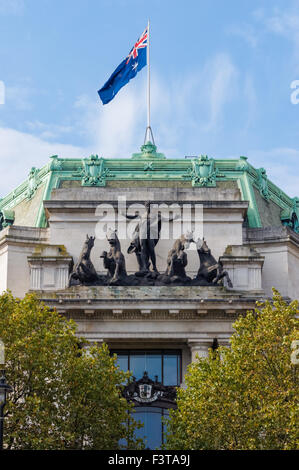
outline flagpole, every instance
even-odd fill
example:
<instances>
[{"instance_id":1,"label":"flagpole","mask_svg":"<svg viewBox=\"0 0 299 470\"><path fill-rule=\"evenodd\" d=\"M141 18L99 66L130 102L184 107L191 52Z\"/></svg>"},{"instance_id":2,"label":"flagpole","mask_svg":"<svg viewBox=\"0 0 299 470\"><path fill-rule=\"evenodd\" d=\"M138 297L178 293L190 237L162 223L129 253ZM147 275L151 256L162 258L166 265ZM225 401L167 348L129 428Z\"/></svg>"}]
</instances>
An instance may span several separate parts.
<instances>
[{"instance_id":1,"label":"flagpole","mask_svg":"<svg viewBox=\"0 0 299 470\"><path fill-rule=\"evenodd\" d=\"M150 121L150 22L148 19L148 37L147 56L147 62L148 66L147 75L147 132L150 136L150 128L151 130Z\"/></svg>"},{"instance_id":2,"label":"flagpole","mask_svg":"<svg viewBox=\"0 0 299 470\"><path fill-rule=\"evenodd\" d=\"M151 119L150 110L150 22L148 19L147 34L147 66L147 123L144 141L144 144L148 141L152 142L155 145L153 134L150 123L150 117Z\"/></svg>"}]
</instances>

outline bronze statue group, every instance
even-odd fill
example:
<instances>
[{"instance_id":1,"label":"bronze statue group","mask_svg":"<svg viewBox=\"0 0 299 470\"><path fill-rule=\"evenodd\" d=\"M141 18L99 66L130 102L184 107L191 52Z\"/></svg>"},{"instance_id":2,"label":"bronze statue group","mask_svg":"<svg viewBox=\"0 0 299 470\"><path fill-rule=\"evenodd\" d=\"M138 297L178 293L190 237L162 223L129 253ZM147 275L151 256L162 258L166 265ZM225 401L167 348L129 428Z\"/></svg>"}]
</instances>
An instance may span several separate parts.
<instances>
[{"instance_id":1,"label":"bronze statue group","mask_svg":"<svg viewBox=\"0 0 299 470\"><path fill-rule=\"evenodd\" d=\"M195 241L193 237L193 232L188 231L175 241L172 249L168 253L166 271L160 275L156 265L156 259L155 248L159 240L163 219L161 213L151 214L151 202L145 202L145 212L141 217L137 213L133 216L125 214L127 219L139 219L134 231L131 242L127 250L128 254L135 254L138 267L138 271L131 275L127 274L125 257L121 250L121 246L116 230L109 229L106 236L110 248L109 252L103 251L100 256L107 271L106 276L97 273L90 258L91 251L94 246L95 237L87 235L79 258L70 275L69 286L78 285L116 285L120 286L157 285L182 285L215 286L226 277L228 287L233 287L227 272L223 270L222 264L213 257L204 239ZM196 277L192 279L187 275L185 269L188 263L186 249L195 242L200 264ZM169 218L168 223L176 219Z\"/></svg>"}]
</instances>

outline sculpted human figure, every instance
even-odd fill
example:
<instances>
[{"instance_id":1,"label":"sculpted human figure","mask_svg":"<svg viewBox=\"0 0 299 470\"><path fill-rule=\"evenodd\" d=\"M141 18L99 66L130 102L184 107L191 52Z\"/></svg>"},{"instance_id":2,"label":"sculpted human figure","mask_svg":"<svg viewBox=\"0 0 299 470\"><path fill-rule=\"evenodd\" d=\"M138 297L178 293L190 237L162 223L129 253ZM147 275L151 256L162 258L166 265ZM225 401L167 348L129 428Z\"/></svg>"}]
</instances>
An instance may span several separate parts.
<instances>
[{"instance_id":1,"label":"sculpted human figure","mask_svg":"<svg viewBox=\"0 0 299 470\"><path fill-rule=\"evenodd\" d=\"M152 271L157 275L159 274L157 269L156 262L155 247L159 241L162 223L163 220L170 222L174 220L174 218L163 218L160 212L151 211L151 204L148 200L145 204L145 213L140 217L138 214L132 215L125 214L126 218L132 220L139 218L139 221L135 229L131 243L128 249L128 253L132 253L135 252L139 267L139 272L135 275L145 275L149 273L150 265L151 264Z\"/></svg>"},{"instance_id":2,"label":"sculpted human figure","mask_svg":"<svg viewBox=\"0 0 299 470\"><path fill-rule=\"evenodd\" d=\"M75 281L78 281L82 284L89 284L98 281L98 276L96 272L92 262L90 259L90 254L94 244L95 237L90 237L86 234L86 239L83 246L82 250L77 263L75 265L71 274L69 278L69 286L79 283Z\"/></svg>"},{"instance_id":3,"label":"sculpted human figure","mask_svg":"<svg viewBox=\"0 0 299 470\"><path fill-rule=\"evenodd\" d=\"M109 284L115 284L122 280L124 280L127 276L125 258L121 251L121 247L120 242L117 235L116 230L109 230L106 237L110 245L110 250L108 254L105 250L101 255L101 258L103 258L104 266L108 271Z\"/></svg>"},{"instance_id":4,"label":"sculpted human figure","mask_svg":"<svg viewBox=\"0 0 299 470\"><path fill-rule=\"evenodd\" d=\"M145 204L145 212L141 217L137 214L131 216L131 215L126 214L126 218L133 220L139 218L140 219L135 229L131 243L128 249L128 253L135 252L139 267L139 275L146 275L149 271L151 261L153 272L158 274L156 263L155 247L159 240L161 228L162 218L161 213L155 214L151 214L151 204L148 200Z\"/></svg>"}]
</instances>

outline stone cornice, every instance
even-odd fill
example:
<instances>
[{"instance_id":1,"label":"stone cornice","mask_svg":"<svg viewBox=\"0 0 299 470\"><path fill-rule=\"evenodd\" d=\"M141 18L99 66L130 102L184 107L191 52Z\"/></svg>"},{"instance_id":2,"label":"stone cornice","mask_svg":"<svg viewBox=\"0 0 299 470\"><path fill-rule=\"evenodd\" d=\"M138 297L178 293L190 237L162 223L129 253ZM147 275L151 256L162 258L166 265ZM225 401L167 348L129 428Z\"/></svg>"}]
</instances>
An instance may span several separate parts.
<instances>
[{"instance_id":1,"label":"stone cornice","mask_svg":"<svg viewBox=\"0 0 299 470\"><path fill-rule=\"evenodd\" d=\"M51 292L39 291L38 295L46 304L56 309L62 313L82 316L90 318L106 318L121 319L136 318L145 320L158 318L167 319L199 319L200 317L219 316L219 318L236 316L254 308L256 301L264 298L262 292L235 292L219 287L161 287L155 286L145 287L80 287L76 286L59 292Z\"/></svg>"},{"instance_id":2,"label":"stone cornice","mask_svg":"<svg viewBox=\"0 0 299 470\"><path fill-rule=\"evenodd\" d=\"M252 228L244 229L244 243L257 245L258 244L283 244L290 243L294 245L299 248L299 234L295 233L294 231L287 227L282 226L280 227Z\"/></svg>"},{"instance_id":3,"label":"stone cornice","mask_svg":"<svg viewBox=\"0 0 299 470\"><path fill-rule=\"evenodd\" d=\"M107 200L109 201L92 200L88 201L52 200L44 201L44 206L47 217L49 217L51 213L62 212L87 213L91 213L95 215L95 210L100 204L102 209L106 205L108 207L117 209L118 206L117 201ZM184 201L180 201L179 206L180 207L187 204L194 208L199 205L202 206L204 211L217 211L221 210L221 212L229 211L231 213L241 213L244 218L248 208L248 201L216 201L186 200ZM174 211L177 209L170 207L174 204L174 200L157 200L152 203L159 205L165 204L169 206L170 211ZM127 201L127 208L132 204L140 204L140 201L132 200Z\"/></svg>"},{"instance_id":4,"label":"stone cornice","mask_svg":"<svg viewBox=\"0 0 299 470\"><path fill-rule=\"evenodd\" d=\"M27 246L37 245L42 245L47 243L48 239L48 229L42 228L29 227L17 226L13 225L8 227L1 231L0 236L0 245L11 244L15 244L20 245L24 244Z\"/></svg>"}]
</instances>

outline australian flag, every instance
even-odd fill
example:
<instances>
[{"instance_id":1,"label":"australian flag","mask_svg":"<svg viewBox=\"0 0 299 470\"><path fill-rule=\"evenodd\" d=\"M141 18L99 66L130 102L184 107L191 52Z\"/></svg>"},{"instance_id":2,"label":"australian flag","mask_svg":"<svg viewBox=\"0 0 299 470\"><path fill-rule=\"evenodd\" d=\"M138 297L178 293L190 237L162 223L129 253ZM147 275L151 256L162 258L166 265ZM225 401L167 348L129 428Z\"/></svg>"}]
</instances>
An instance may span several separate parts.
<instances>
[{"instance_id":1,"label":"australian flag","mask_svg":"<svg viewBox=\"0 0 299 470\"><path fill-rule=\"evenodd\" d=\"M147 27L132 49L129 54L116 69L104 85L98 92L103 104L109 103L123 86L127 84L147 63L148 28Z\"/></svg>"}]
</instances>

